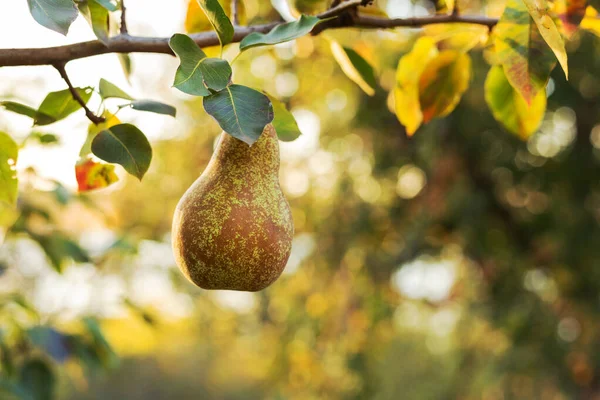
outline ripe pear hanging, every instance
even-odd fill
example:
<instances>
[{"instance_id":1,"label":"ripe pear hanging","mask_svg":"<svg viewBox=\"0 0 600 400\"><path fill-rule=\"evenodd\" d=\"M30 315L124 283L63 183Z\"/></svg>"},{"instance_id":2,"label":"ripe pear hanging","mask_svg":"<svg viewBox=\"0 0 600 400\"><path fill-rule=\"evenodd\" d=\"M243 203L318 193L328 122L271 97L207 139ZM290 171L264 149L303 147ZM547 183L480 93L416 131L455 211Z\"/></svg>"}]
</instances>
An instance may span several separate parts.
<instances>
[{"instance_id":1,"label":"ripe pear hanging","mask_svg":"<svg viewBox=\"0 0 600 400\"><path fill-rule=\"evenodd\" d=\"M173 248L177 264L187 278L201 288L246 291L259 291L273 283L282 273L290 254L294 228L289 205L282 192L279 183L279 145L275 129L269 124L265 128L258 141L251 146L223 132L218 145L206 169L179 201L173 220Z\"/></svg>"}]
</instances>

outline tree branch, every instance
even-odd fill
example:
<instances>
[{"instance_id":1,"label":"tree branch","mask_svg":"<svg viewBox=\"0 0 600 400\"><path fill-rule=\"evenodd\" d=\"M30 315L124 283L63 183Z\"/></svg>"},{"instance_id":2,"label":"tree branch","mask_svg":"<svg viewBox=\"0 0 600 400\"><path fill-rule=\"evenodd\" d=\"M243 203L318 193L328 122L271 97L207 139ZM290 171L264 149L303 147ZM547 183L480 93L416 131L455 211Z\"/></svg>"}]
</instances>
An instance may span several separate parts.
<instances>
[{"instance_id":1,"label":"tree branch","mask_svg":"<svg viewBox=\"0 0 600 400\"><path fill-rule=\"evenodd\" d=\"M108 40L106 44L99 41L90 41L61 46L44 48L0 49L0 67L11 66L53 65L64 64L73 60L109 53L152 53L173 54L169 46L169 38L145 37L139 37L122 34ZM483 25L491 28L498 23L497 19L480 16L456 15L445 15L424 17L392 19L353 15L348 15L349 11L361 5L363 0L349 0L318 15L321 19L339 16L343 14L344 18L338 18L320 23L313 32L318 35L322 30L354 27L365 29L389 29L399 27L418 27L430 24L443 23L467 23ZM233 42L239 42L245 37L254 32L266 33L281 23L276 22L264 25L244 26L235 27ZM201 47L218 45L219 41L215 32L203 32L189 36Z\"/></svg>"},{"instance_id":2,"label":"tree branch","mask_svg":"<svg viewBox=\"0 0 600 400\"><path fill-rule=\"evenodd\" d=\"M66 71L64 63L58 63L53 65L68 86L68 88L72 95L73 99L77 101L81 106L84 110L87 118L93 123L97 125L105 121L105 118L95 115L87 106L86 102L82 98L78 92L74 87L71 82Z\"/></svg>"},{"instance_id":3,"label":"tree branch","mask_svg":"<svg viewBox=\"0 0 600 400\"><path fill-rule=\"evenodd\" d=\"M125 4L125 0L121 0L121 16L120 31L121 35L127 35L128 31L126 19L126 14L127 10Z\"/></svg>"},{"instance_id":4,"label":"tree branch","mask_svg":"<svg viewBox=\"0 0 600 400\"><path fill-rule=\"evenodd\" d=\"M231 0L231 12L232 22L234 26L238 26L239 24L239 0Z\"/></svg>"}]
</instances>

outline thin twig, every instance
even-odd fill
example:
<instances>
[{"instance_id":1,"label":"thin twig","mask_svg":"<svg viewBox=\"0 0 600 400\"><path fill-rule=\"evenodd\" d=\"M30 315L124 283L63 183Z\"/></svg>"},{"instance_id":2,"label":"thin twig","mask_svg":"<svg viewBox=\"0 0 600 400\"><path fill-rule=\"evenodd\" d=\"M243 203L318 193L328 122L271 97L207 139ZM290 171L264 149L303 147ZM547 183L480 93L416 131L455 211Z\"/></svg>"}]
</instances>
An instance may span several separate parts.
<instances>
[{"instance_id":1,"label":"thin twig","mask_svg":"<svg viewBox=\"0 0 600 400\"><path fill-rule=\"evenodd\" d=\"M341 14L349 10L357 7L362 4L363 0L350 0L343 2L336 5L324 12L318 15L321 19L333 17Z\"/></svg>"},{"instance_id":2,"label":"thin twig","mask_svg":"<svg viewBox=\"0 0 600 400\"><path fill-rule=\"evenodd\" d=\"M105 118L95 115L87 106L86 102L82 98L78 92L74 87L71 82L66 71L64 63L58 63L53 65L57 70L62 78L68 86L68 88L72 95L73 99L77 101L81 106L84 110L87 118L93 123L97 125L105 121Z\"/></svg>"},{"instance_id":3,"label":"thin twig","mask_svg":"<svg viewBox=\"0 0 600 400\"><path fill-rule=\"evenodd\" d=\"M42 48L0 49L0 66L51 65L66 63L73 60L109 53L152 53L173 54L169 44L169 38L139 37L127 35L121 35L108 39L106 44L97 40L72 44L63 46ZM328 29L348 28L352 27L366 29L389 29L399 27L419 27L430 24L443 23L468 23L482 25L491 28L497 24L498 19L481 16L458 15L441 15L437 16L392 19L363 16L353 16L349 18L338 18L318 24L316 32ZM279 22L262 25L244 26L235 27L234 36L232 42L239 42L245 37L254 32L266 33L281 23ZM362 0L349 0L317 16L322 19L346 14L351 9L360 5ZM219 40L215 32L203 32L189 36L201 47L219 45Z\"/></svg>"},{"instance_id":4,"label":"thin twig","mask_svg":"<svg viewBox=\"0 0 600 400\"><path fill-rule=\"evenodd\" d=\"M456 17L460 15L460 11L459 0L454 0L454 3L453 8L451 14L452 15Z\"/></svg>"},{"instance_id":5,"label":"thin twig","mask_svg":"<svg viewBox=\"0 0 600 400\"><path fill-rule=\"evenodd\" d=\"M406 27L419 27L432 24L445 23L467 23L486 26L491 28L498 23L498 19L481 16L459 15L435 15L437 16L426 17L402 18L390 19L364 16L360 16L355 19L353 26L368 29Z\"/></svg>"},{"instance_id":6,"label":"thin twig","mask_svg":"<svg viewBox=\"0 0 600 400\"><path fill-rule=\"evenodd\" d=\"M126 35L128 34L128 30L126 18L126 14L127 10L125 4L125 0L121 0L121 18L120 31L121 35Z\"/></svg>"},{"instance_id":7,"label":"thin twig","mask_svg":"<svg viewBox=\"0 0 600 400\"><path fill-rule=\"evenodd\" d=\"M239 24L239 5L238 0L231 0L231 12L232 22L234 26L238 26Z\"/></svg>"}]
</instances>

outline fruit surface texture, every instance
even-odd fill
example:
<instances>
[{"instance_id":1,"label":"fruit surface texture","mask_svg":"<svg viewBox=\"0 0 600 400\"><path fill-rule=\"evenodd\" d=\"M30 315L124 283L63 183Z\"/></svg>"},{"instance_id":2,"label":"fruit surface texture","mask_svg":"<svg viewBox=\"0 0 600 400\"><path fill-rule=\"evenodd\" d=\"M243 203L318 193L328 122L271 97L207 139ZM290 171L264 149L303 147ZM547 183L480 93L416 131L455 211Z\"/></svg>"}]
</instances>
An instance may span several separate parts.
<instances>
[{"instance_id":1,"label":"fruit surface texture","mask_svg":"<svg viewBox=\"0 0 600 400\"><path fill-rule=\"evenodd\" d=\"M172 234L174 255L179 268L189 280L201 288L246 291L259 291L273 283L282 273L290 254L294 230L290 207L281 190L279 183L279 145L275 129L269 124L265 128L259 139L251 146L225 133L221 134L219 143L206 169L181 198L174 214Z\"/></svg>"}]
</instances>

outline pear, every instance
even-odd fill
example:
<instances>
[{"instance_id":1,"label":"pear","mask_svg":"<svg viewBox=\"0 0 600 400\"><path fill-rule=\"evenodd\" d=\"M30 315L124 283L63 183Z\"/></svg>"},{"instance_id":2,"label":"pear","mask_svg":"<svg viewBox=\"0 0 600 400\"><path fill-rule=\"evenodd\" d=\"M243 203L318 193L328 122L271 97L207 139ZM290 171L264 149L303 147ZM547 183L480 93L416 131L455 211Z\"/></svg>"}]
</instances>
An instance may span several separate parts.
<instances>
[{"instance_id":1,"label":"pear","mask_svg":"<svg viewBox=\"0 0 600 400\"><path fill-rule=\"evenodd\" d=\"M173 220L172 239L176 262L183 273L189 280L201 288L246 291L259 291L273 283L282 273L290 254L294 228L289 205L282 192L279 183L279 146L276 131L270 123L264 129L259 139L251 146L223 132L218 145L206 169L186 192L177 205Z\"/></svg>"}]
</instances>

